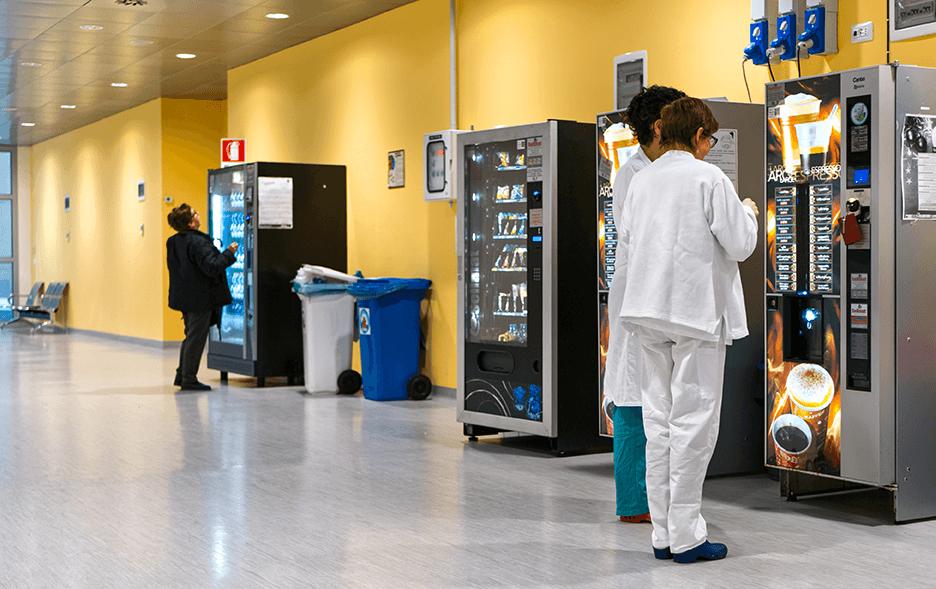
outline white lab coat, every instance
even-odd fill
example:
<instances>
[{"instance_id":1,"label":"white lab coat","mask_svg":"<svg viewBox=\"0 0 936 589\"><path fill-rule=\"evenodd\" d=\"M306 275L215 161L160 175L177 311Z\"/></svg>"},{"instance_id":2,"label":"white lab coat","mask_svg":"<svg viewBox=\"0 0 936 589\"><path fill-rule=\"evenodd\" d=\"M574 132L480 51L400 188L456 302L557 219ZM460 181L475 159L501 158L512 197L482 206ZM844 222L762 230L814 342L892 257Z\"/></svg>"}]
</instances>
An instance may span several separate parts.
<instances>
[{"instance_id":1,"label":"white lab coat","mask_svg":"<svg viewBox=\"0 0 936 589\"><path fill-rule=\"evenodd\" d=\"M738 263L752 254L757 243L757 223L755 213L741 203L729 179L718 168L682 151L669 151L633 179L622 211L619 239L627 244L627 286L620 314L627 328L636 332L640 345L640 376L644 425L647 438L647 493L653 527L652 542L655 548L670 548L675 554L694 548L707 540L706 522L701 514L702 485L718 436L726 344L748 334Z\"/></svg>"},{"instance_id":2,"label":"white lab coat","mask_svg":"<svg viewBox=\"0 0 936 589\"><path fill-rule=\"evenodd\" d=\"M627 251L625 241L620 239L620 233L616 251L615 268L608 299L609 339L603 390L606 403L610 402L617 406L640 406L641 400L639 374L639 343L633 334L625 330L620 319L620 313L627 280ZM636 174L652 163L642 148L638 148L635 154L625 162L617 173L613 186L612 208L615 223L619 228L623 217L624 203L631 181Z\"/></svg>"},{"instance_id":3,"label":"white lab coat","mask_svg":"<svg viewBox=\"0 0 936 589\"><path fill-rule=\"evenodd\" d=\"M757 221L753 211L742 204L731 182L717 166L696 159L689 152L674 150L666 153L632 180L618 226L619 236L627 251L627 284L620 314L625 321L664 331L676 331L686 335L717 342L724 333L726 344L748 334L739 264L753 253L757 242Z\"/></svg>"}]
</instances>

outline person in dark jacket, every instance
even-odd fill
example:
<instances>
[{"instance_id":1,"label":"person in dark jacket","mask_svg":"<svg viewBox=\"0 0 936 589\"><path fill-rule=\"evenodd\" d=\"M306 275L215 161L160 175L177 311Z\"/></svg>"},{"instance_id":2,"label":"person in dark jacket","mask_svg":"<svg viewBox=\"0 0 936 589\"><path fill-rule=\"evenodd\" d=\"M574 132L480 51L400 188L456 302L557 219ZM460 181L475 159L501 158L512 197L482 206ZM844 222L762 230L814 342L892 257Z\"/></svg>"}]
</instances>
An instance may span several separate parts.
<instances>
[{"instance_id":1,"label":"person in dark jacket","mask_svg":"<svg viewBox=\"0 0 936 589\"><path fill-rule=\"evenodd\" d=\"M167 261L169 273L169 308L182 312L185 328L185 338L180 349L180 359L174 384L185 390L208 391L211 387L197 381L197 374L211 325L220 325L221 308L231 303L231 296L224 271L235 262L235 254L240 246L235 242L222 252L214 246L209 236L199 230L200 222L199 214L187 204L182 204L171 211L168 216L169 225L178 232L167 240Z\"/></svg>"}]
</instances>

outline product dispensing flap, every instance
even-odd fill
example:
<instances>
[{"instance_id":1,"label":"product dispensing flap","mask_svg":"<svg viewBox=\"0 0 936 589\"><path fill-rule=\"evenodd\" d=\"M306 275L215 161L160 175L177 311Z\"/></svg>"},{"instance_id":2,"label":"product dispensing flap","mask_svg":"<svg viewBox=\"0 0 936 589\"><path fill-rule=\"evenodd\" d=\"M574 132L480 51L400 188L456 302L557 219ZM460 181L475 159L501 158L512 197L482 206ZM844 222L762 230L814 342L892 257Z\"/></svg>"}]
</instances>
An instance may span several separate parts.
<instances>
[{"instance_id":1,"label":"product dispensing flap","mask_svg":"<svg viewBox=\"0 0 936 589\"><path fill-rule=\"evenodd\" d=\"M863 232L857 218L856 214L852 213L848 213L844 218L842 232L844 243L849 246L859 243L863 240Z\"/></svg>"}]
</instances>

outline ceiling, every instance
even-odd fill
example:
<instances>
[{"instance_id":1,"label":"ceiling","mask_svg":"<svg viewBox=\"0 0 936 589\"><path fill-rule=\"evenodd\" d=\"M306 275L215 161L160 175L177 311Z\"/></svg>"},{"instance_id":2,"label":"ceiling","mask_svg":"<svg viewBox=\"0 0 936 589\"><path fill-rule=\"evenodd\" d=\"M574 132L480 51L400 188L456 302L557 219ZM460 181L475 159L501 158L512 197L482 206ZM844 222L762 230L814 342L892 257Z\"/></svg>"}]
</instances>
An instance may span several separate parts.
<instances>
[{"instance_id":1,"label":"ceiling","mask_svg":"<svg viewBox=\"0 0 936 589\"><path fill-rule=\"evenodd\" d=\"M0 144L31 145L158 97L221 99L226 98L227 70L408 3L413 0L0 0ZM273 13L289 14L289 18L276 20L266 17ZM180 53L196 54L196 58L184 60L176 57ZM112 87L114 83L125 83L127 87ZM74 105L74 109L63 109L61 105Z\"/></svg>"}]
</instances>

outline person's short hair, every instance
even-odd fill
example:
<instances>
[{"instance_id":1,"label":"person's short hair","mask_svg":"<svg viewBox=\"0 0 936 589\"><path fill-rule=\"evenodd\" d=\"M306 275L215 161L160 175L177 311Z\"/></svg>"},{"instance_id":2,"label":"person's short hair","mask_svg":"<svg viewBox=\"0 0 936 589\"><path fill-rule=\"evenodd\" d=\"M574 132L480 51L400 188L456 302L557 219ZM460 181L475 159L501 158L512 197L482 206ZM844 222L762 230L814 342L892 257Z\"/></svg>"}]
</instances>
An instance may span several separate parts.
<instances>
[{"instance_id":1,"label":"person's short hair","mask_svg":"<svg viewBox=\"0 0 936 589\"><path fill-rule=\"evenodd\" d=\"M680 145L691 147L693 139L700 127L706 136L712 136L719 128L718 122L707 105L702 100L692 97L684 97L666 106L662 111L661 143L667 146Z\"/></svg>"},{"instance_id":2,"label":"person's short hair","mask_svg":"<svg viewBox=\"0 0 936 589\"><path fill-rule=\"evenodd\" d=\"M188 230L194 216L194 213L190 205L184 203L174 208L168 215L168 223L176 231L180 232Z\"/></svg>"},{"instance_id":3,"label":"person's short hair","mask_svg":"<svg viewBox=\"0 0 936 589\"><path fill-rule=\"evenodd\" d=\"M658 85L654 85L642 89L630 102L625 112L626 121L636 135L639 143L643 145L648 145L652 143L654 138L653 124L661 118L661 112L664 107L678 99L687 96L684 92L674 88Z\"/></svg>"}]
</instances>

